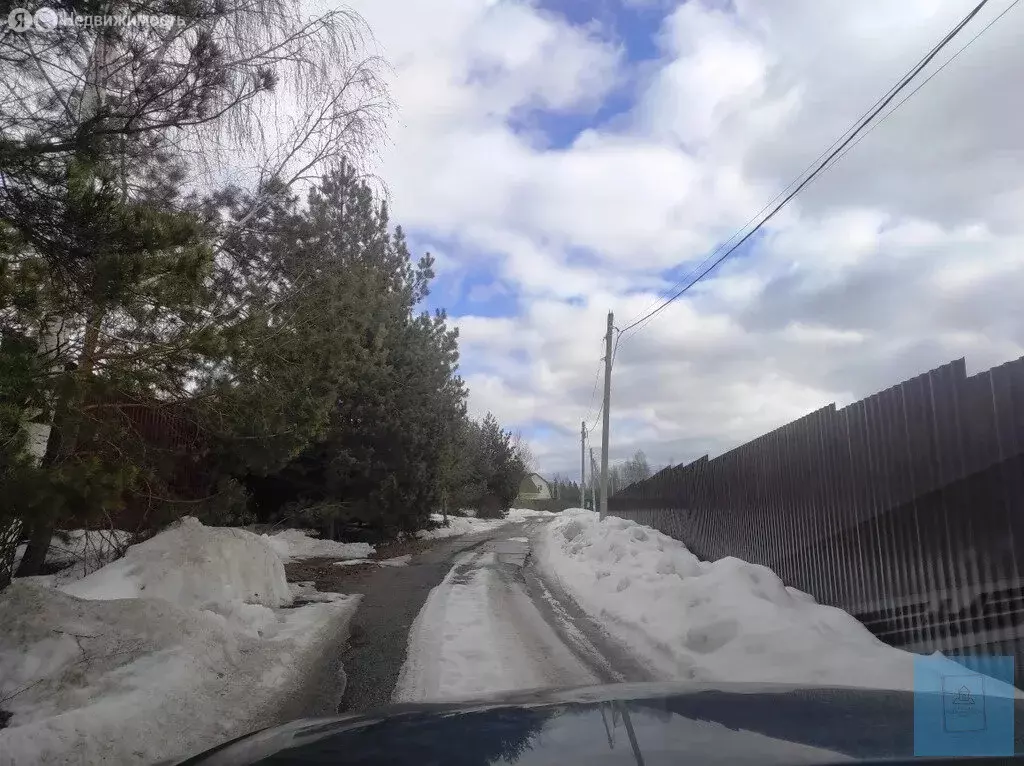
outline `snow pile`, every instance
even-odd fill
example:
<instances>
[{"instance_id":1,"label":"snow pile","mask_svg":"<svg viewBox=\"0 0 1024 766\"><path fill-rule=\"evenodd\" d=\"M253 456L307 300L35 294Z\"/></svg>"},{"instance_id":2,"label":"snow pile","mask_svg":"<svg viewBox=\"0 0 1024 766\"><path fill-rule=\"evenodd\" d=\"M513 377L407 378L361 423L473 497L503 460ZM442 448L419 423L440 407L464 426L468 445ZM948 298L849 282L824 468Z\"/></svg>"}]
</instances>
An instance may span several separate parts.
<instances>
[{"instance_id":1,"label":"snow pile","mask_svg":"<svg viewBox=\"0 0 1024 766\"><path fill-rule=\"evenodd\" d=\"M17 763L144 763L184 757L255 729L275 723L288 698L297 694L327 646L342 641L359 598L340 596L292 609L270 608L293 602L281 561L262 539L243 530L205 527L191 518L129 550L125 557L60 590L17 580L0 595L0 698L12 718L0 734L0 766ZM295 590L306 600L322 600L309 587Z\"/></svg>"},{"instance_id":2,"label":"snow pile","mask_svg":"<svg viewBox=\"0 0 1024 766\"><path fill-rule=\"evenodd\" d=\"M209 527L188 516L169 529L140 544L130 547L125 556L82 579L64 586L64 592L86 599L161 598L181 606L205 607L210 604L224 604L239 601L273 607L289 604L291 600L282 563L274 551L257 536L242 529Z\"/></svg>"},{"instance_id":3,"label":"snow pile","mask_svg":"<svg viewBox=\"0 0 1024 766\"><path fill-rule=\"evenodd\" d=\"M913 689L914 655L881 643L859 621L840 609L816 603L812 596L784 585L771 569L729 557L713 562L700 562L681 542L635 522L610 516L601 522L593 511L575 510L564 513L543 530L536 554L546 574L556 579L581 607L645 662L658 677L714 682L770 682L903 689ZM951 670L962 669L950 661Z\"/></svg>"},{"instance_id":4,"label":"snow pile","mask_svg":"<svg viewBox=\"0 0 1024 766\"><path fill-rule=\"evenodd\" d=\"M375 552L375 548L367 543L346 543L321 539L310 535L309 531L294 529L287 529L273 536L263 535L263 539L278 555L282 561L287 562L297 559L320 557L343 559L354 559L365 558Z\"/></svg>"}]
</instances>

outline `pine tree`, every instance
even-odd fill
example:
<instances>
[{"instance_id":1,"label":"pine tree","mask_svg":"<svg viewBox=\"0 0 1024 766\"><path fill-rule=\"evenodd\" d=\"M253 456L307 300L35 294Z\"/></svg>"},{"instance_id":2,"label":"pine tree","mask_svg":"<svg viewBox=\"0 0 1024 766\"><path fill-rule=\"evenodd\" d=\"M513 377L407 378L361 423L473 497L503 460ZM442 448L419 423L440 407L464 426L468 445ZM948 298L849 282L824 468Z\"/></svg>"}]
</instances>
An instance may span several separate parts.
<instances>
[{"instance_id":1,"label":"pine tree","mask_svg":"<svg viewBox=\"0 0 1024 766\"><path fill-rule=\"evenodd\" d=\"M333 317L357 330L352 346L344 351L351 364L333 369L331 408L322 434L294 460L256 485L273 488L277 505L331 507L330 521L380 537L423 528L430 513L439 506L452 461L451 438L464 411L465 388L456 371L458 361L457 332L447 326L445 314L416 313L433 275L430 256L413 261L401 229L391 230L387 209L350 167L341 166L322 180L310 194L302 246L320 255L349 282L333 288L350 294L354 318ZM331 321L320 326L318 332L331 333Z\"/></svg>"},{"instance_id":2,"label":"pine tree","mask_svg":"<svg viewBox=\"0 0 1024 766\"><path fill-rule=\"evenodd\" d=\"M479 516L497 518L505 515L519 491L519 487L527 472L513 434L503 428L492 413L488 413L481 421L468 421L462 429L463 441L460 447L464 462L464 484L456 491L460 506L475 508Z\"/></svg>"}]
</instances>

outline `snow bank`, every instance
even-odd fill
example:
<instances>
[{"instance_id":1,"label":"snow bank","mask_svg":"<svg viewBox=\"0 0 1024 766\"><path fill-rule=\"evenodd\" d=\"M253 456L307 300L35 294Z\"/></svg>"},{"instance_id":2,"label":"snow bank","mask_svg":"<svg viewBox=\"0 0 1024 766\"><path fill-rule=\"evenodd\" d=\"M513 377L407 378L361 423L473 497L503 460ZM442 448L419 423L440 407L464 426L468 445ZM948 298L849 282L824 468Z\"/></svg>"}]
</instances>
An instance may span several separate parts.
<instances>
[{"instance_id":1,"label":"snow bank","mask_svg":"<svg viewBox=\"0 0 1024 766\"><path fill-rule=\"evenodd\" d=\"M327 600L308 587L295 590L304 600L326 601L291 609L271 608L293 601L280 559L260 537L241 530L206 527L191 518L129 550L125 557L60 590L18 580L0 595L0 700L13 717L0 734L0 765L31 763L144 763L184 757L260 727L275 724L285 702L296 694L327 646L340 642L360 597L333 595Z\"/></svg>"},{"instance_id":2,"label":"snow bank","mask_svg":"<svg viewBox=\"0 0 1024 766\"><path fill-rule=\"evenodd\" d=\"M281 560L261 538L243 529L208 527L193 518L187 517L149 540L129 548L125 556L82 579L64 586L64 592L85 599L161 598L181 606L202 608L212 604L225 604L237 601L276 607L292 603Z\"/></svg>"},{"instance_id":3,"label":"snow bank","mask_svg":"<svg viewBox=\"0 0 1024 766\"><path fill-rule=\"evenodd\" d=\"M632 521L609 516L602 523L595 512L574 509L563 513L542 531L535 554L546 574L558 581L574 600L661 677L714 682L770 682L903 689L913 689L914 655L879 642L859 621L840 609L816 603L810 595L786 586L771 569L729 557L713 562L701 562L679 541ZM950 661L950 669L963 669Z\"/></svg>"},{"instance_id":4,"label":"snow bank","mask_svg":"<svg viewBox=\"0 0 1024 766\"><path fill-rule=\"evenodd\" d=\"M287 529L273 536L263 535L263 538L284 562L305 558L324 557L342 559L354 559L365 558L375 552L375 548L367 543L344 543L310 536L309 532L297 529Z\"/></svg>"}]
</instances>

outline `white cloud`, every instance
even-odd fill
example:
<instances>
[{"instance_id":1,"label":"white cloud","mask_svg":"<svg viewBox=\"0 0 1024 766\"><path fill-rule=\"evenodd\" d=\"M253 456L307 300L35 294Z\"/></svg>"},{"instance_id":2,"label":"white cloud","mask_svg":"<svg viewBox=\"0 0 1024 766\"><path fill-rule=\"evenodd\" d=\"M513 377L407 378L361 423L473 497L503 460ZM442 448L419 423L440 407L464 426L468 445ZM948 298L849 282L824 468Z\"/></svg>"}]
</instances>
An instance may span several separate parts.
<instances>
[{"instance_id":1,"label":"white cloud","mask_svg":"<svg viewBox=\"0 0 1024 766\"><path fill-rule=\"evenodd\" d=\"M544 471L578 469L578 425L590 404L607 308L614 308L618 327L653 304L664 267L701 259L795 177L974 4L966 0L765 3L760 0L691 0L669 12L658 40L663 57L637 76L607 29L574 27L526 2L360 0L355 7L366 15L395 66L395 96L401 112L381 168L395 201L395 218L421 235L450 243L441 267L457 272L483 257L520 300L518 317L458 317L474 413L492 410L511 426L541 420L557 430L533 445ZM642 447L656 463L721 451L831 401L847 402L961 355L974 370L1024 354L1024 318L1017 306L1024 273L1024 138L1024 111L1014 97L1024 73L1024 51L1016 38L1023 9L1012 11L768 225L752 252L727 263L710 279L620 345L614 374L612 459ZM635 83L636 108L607 125L593 124L569 146L553 149L510 127L529 108L589 114L625 82ZM963 43L1011 2L998 0L965 32Z\"/></svg>"}]
</instances>

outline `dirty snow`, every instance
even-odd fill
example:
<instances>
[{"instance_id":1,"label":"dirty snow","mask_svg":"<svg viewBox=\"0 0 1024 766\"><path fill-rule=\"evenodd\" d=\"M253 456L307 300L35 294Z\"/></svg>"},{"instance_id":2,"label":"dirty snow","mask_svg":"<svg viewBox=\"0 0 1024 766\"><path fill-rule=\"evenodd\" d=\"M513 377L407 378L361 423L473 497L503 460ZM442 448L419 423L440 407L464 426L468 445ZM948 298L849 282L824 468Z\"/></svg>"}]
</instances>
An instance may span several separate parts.
<instances>
[{"instance_id":1,"label":"dirty snow","mask_svg":"<svg viewBox=\"0 0 1024 766\"><path fill-rule=\"evenodd\" d=\"M448 516L449 526L428 530L422 530L419 534L420 539L436 539L468 534L491 531L507 524L542 518L552 518L558 515L553 513L526 509L510 509L506 517L502 519L487 519L468 517ZM443 514L431 514L431 520L438 523L443 523Z\"/></svg>"},{"instance_id":2,"label":"dirty snow","mask_svg":"<svg viewBox=\"0 0 1024 766\"><path fill-rule=\"evenodd\" d=\"M375 552L375 548L367 543L347 543L321 539L310 534L310 530L288 529L273 535L261 535L284 562L300 559L319 557L343 559L356 559L365 558Z\"/></svg>"},{"instance_id":3,"label":"dirty snow","mask_svg":"<svg viewBox=\"0 0 1024 766\"><path fill-rule=\"evenodd\" d=\"M310 603L315 602L327 603L346 600L348 596L333 592L321 592L316 589L315 581L303 581L301 582L290 582L288 585L293 599L297 602L306 602Z\"/></svg>"},{"instance_id":4,"label":"dirty snow","mask_svg":"<svg viewBox=\"0 0 1024 766\"><path fill-rule=\"evenodd\" d=\"M511 522L517 522L538 519L550 519L558 516L560 514L546 511L540 511L529 509L514 508L510 509L506 517L506 521Z\"/></svg>"},{"instance_id":5,"label":"dirty snow","mask_svg":"<svg viewBox=\"0 0 1024 766\"><path fill-rule=\"evenodd\" d=\"M493 530L507 523L504 519L481 519L470 517L464 517L448 516L448 526L441 526L435 529L419 531L419 539L438 539ZM443 516L439 514L431 514L431 520L443 524Z\"/></svg>"},{"instance_id":6,"label":"dirty snow","mask_svg":"<svg viewBox=\"0 0 1024 766\"><path fill-rule=\"evenodd\" d=\"M412 553L400 556L382 560L366 559L355 559L333 562L333 566L353 566L363 564L396 567L403 567L408 565L412 557Z\"/></svg>"},{"instance_id":7,"label":"dirty snow","mask_svg":"<svg viewBox=\"0 0 1024 766\"><path fill-rule=\"evenodd\" d=\"M293 603L292 590L285 581L281 561L263 539L242 530L205 527L193 519L187 519L128 551L125 557L62 589L46 588L35 582L16 581L0 595L0 697L13 717L0 734L0 765L31 763L145 763L187 756L249 731L278 722L277 715L285 701L297 693L326 645L342 640L360 597L331 595L329 601L288 609L275 608ZM325 601L308 585L294 590L304 599Z\"/></svg>"},{"instance_id":8,"label":"dirty snow","mask_svg":"<svg viewBox=\"0 0 1024 766\"><path fill-rule=\"evenodd\" d=\"M541 530L535 555L546 575L557 581L576 602L645 663L658 677L714 682L770 682L903 689L914 689L914 655L879 642L859 621L840 609L816 603L813 597L786 586L770 569L729 557L713 562L701 562L681 542L632 521L610 516L601 522L595 512L572 508ZM962 669L950 661L951 670Z\"/></svg>"}]
</instances>

